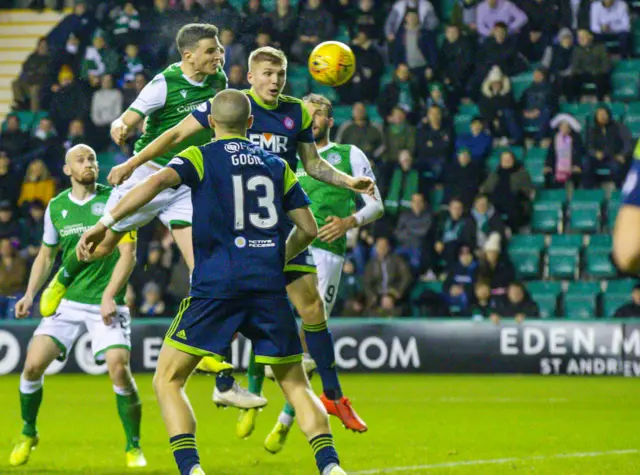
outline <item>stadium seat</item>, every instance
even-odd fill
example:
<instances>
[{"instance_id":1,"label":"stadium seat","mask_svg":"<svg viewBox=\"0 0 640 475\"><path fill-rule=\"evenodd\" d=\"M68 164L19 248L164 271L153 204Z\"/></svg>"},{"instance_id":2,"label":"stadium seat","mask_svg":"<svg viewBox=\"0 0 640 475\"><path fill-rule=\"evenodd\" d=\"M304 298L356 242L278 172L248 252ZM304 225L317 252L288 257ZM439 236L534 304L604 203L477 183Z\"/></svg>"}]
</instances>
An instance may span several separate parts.
<instances>
[{"instance_id":1,"label":"stadium seat","mask_svg":"<svg viewBox=\"0 0 640 475\"><path fill-rule=\"evenodd\" d=\"M630 132L634 139L640 138L640 121L635 121L633 122L629 122L628 121L627 126Z\"/></svg>"},{"instance_id":2,"label":"stadium seat","mask_svg":"<svg viewBox=\"0 0 640 475\"><path fill-rule=\"evenodd\" d=\"M529 71L518 75L511 78L512 89L515 100L519 101L521 97L524 92L533 82L533 72Z\"/></svg>"},{"instance_id":3,"label":"stadium seat","mask_svg":"<svg viewBox=\"0 0 640 475\"><path fill-rule=\"evenodd\" d=\"M562 204L567 200L566 191L563 189L552 189L550 190L539 190L536 194L535 202L556 202Z\"/></svg>"},{"instance_id":4,"label":"stadium seat","mask_svg":"<svg viewBox=\"0 0 640 475\"><path fill-rule=\"evenodd\" d=\"M534 161L527 159L525 163L525 168L531 177L533 184L538 188L543 187L545 183L544 168L545 165L544 161Z\"/></svg>"},{"instance_id":5,"label":"stadium seat","mask_svg":"<svg viewBox=\"0 0 640 475\"><path fill-rule=\"evenodd\" d=\"M597 299L600 293L600 284L597 282L571 282L564 297L564 316L571 318L580 318L589 319L597 316Z\"/></svg>"},{"instance_id":6,"label":"stadium seat","mask_svg":"<svg viewBox=\"0 0 640 475\"><path fill-rule=\"evenodd\" d=\"M571 203L590 203L601 204L605 199L605 195L604 190L598 189L578 189L574 191L571 199Z\"/></svg>"},{"instance_id":7,"label":"stadium seat","mask_svg":"<svg viewBox=\"0 0 640 475\"><path fill-rule=\"evenodd\" d=\"M625 118L625 123L636 122L640 121L640 102L631 102L627 104L627 110Z\"/></svg>"},{"instance_id":8,"label":"stadium seat","mask_svg":"<svg viewBox=\"0 0 640 475\"><path fill-rule=\"evenodd\" d=\"M538 251L529 251L525 252L519 252L510 255L514 264L515 269L519 278L524 279L539 279L541 276L541 253Z\"/></svg>"},{"instance_id":9,"label":"stadium seat","mask_svg":"<svg viewBox=\"0 0 640 475\"><path fill-rule=\"evenodd\" d=\"M544 162L546 159L548 150L540 147L532 147L527 151L526 156L526 162L535 161L539 161Z\"/></svg>"},{"instance_id":10,"label":"stadium seat","mask_svg":"<svg viewBox=\"0 0 640 475\"><path fill-rule=\"evenodd\" d=\"M454 126L456 134L459 135L469 133L470 129L470 126L473 116L469 114L458 113L454 117Z\"/></svg>"},{"instance_id":11,"label":"stadium seat","mask_svg":"<svg viewBox=\"0 0 640 475\"><path fill-rule=\"evenodd\" d=\"M352 119L352 106L334 106L333 111L334 119L337 125L337 126L346 122Z\"/></svg>"},{"instance_id":12,"label":"stadium seat","mask_svg":"<svg viewBox=\"0 0 640 475\"><path fill-rule=\"evenodd\" d=\"M614 71L611 82L613 91L612 96L614 100L621 101L626 101L637 100L640 96L640 88L638 75L638 71L631 73Z\"/></svg>"},{"instance_id":13,"label":"stadium seat","mask_svg":"<svg viewBox=\"0 0 640 475\"><path fill-rule=\"evenodd\" d=\"M523 160L525 156L525 148L521 146L512 146L508 147L499 147L494 149L491 156L496 156L499 158L502 153L506 151L511 151L515 156L517 160Z\"/></svg>"},{"instance_id":14,"label":"stadium seat","mask_svg":"<svg viewBox=\"0 0 640 475\"><path fill-rule=\"evenodd\" d=\"M541 234L517 234L512 236L509 245L509 253L524 251L522 250L534 250L541 253L545 246L545 236Z\"/></svg>"},{"instance_id":15,"label":"stadium seat","mask_svg":"<svg viewBox=\"0 0 640 475\"><path fill-rule=\"evenodd\" d=\"M631 291L638 281L635 279L620 279L616 280L608 280L605 295L616 295L622 298L630 298Z\"/></svg>"},{"instance_id":16,"label":"stadium seat","mask_svg":"<svg viewBox=\"0 0 640 475\"><path fill-rule=\"evenodd\" d=\"M527 283L527 289L532 298L538 305L541 318L554 318L557 314L557 309L558 297L561 291L561 286L560 282L550 281L532 281Z\"/></svg>"},{"instance_id":17,"label":"stadium seat","mask_svg":"<svg viewBox=\"0 0 640 475\"><path fill-rule=\"evenodd\" d=\"M418 281L411 292L409 298L413 316L419 317L424 316L428 316L422 306L420 301L423 294L427 291L431 291L438 294L442 293L442 282L437 281L427 282Z\"/></svg>"},{"instance_id":18,"label":"stadium seat","mask_svg":"<svg viewBox=\"0 0 640 475\"><path fill-rule=\"evenodd\" d=\"M571 206L568 213L569 218L568 220L569 228L572 232L591 233L596 233L600 227L601 215L600 208L595 206L585 207L580 207L578 208Z\"/></svg>"},{"instance_id":19,"label":"stadium seat","mask_svg":"<svg viewBox=\"0 0 640 475\"><path fill-rule=\"evenodd\" d=\"M615 224L615 220L616 220L620 205L619 198L618 200L610 199L607 205L607 219L608 229L612 230Z\"/></svg>"},{"instance_id":20,"label":"stadium seat","mask_svg":"<svg viewBox=\"0 0 640 475\"><path fill-rule=\"evenodd\" d=\"M534 202L533 207L533 212L531 222L531 227L533 232L542 233L557 233L562 231L562 204L555 202L544 202Z\"/></svg>"},{"instance_id":21,"label":"stadium seat","mask_svg":"<svg viewBox=\"0 0 640 475\"><path fill-rule=\"evenodd\" d=\"M328 99L333 103L339 102L339 97L335 88L328 86L323 85L315 81L311 81L311 92L324 95Z\"/></svg>"},{"instance_id":22,"label":"stadium seat","mask_svg":"<svg viewBox=\"0 0 640 475\"><path fill-rule=\"evenodd\" d=\"M479 107L474 103L469 103L465 104L460 104L460 105L458 109L458 113L462 115L467 115L472 117L477 116L480 114Z\"/></svg>"},{"instance_id":23,"label":"stadium seat","mask_svg":"<svg viewBox=\"0 0 640 475\"><path fill-rule=\"evenodd\" d=\"M34 120L35 116L33 112L29 111L13 111L6 117L12 116L16 116L20 121L20 127L22 131L29 132L34 124ZM7 121L5 120L2 124L2 131L5 131L7 126Z\"/></svg>"},{"instance_id":24,"label":"stadium seat","mask_svg":"<svg viewBox=\"0 0 640 475\"><path fill-rule=\"evenodd\" d=\"M579 103L565 103L560 105L560 112L566 113L574 116L577 120L581 122L589 120L592 116L595 109L595 105L588 103L583 104Z\"/></svg>"},{"instance_id":25,"label":"stadium seat","mask_svg":"<svg viewBox=\"0 0 640 475\"><path fill-rule=\"evenodd\" d=\"M432 210L438 210L442 203L442 199L444 194L444 189L440 188L436 188L434 187L431 191L429 195L429 202Z\"/></svg>"},{"instance_id":26,"label":"stadium seat","mask_svg":"<svg viewBox=\"0 0 640 475\"><path fill-rule=\"evenodd\" d=\"M591 236L589 241L588 248L589 249L601 251L611 252L612 246L612 236L609 234L595 234Z\"/></svg>"},{"instance_id":27,"label":"stadium seat","mask_svg":"<svg viewBox=\"0 0 640 475\"><path fill-rule=\"evenodd\" d=\"M606 251L602 249L588 247L586 251L586 272L590 277L600 279L607 279L614 278L617 273L616 269L611 260L611 254L610 250Z\"/></svg>"},{"instance_id":28,"label":"stadium seat","mask_svg":"<svg viewBox=\"0 0 640 475\"><path fill-rule=\"evenodd\" d=\"M379 113L378 109L376 105L367 105L366 107L367 115L370 121L379 125L382 125L384 121L383 120Z\"/></svg>"},{"instance_id":29,"label":"stadium seat","mask_svg":"<svg viewBox=\"0 0 640 475\"><path fill-rule=\"evenodd\" d=\"M490 172L496 171L499 166L500 162L500 157L494 154L489 157L486 162L486 169L489 173Z\"/></svg>"},{"instance_id":30,"label":"stadium seat","mask_svg":"<svg viewBox=\"0 0 640 475\"><path fill-rule=\"evenodd\" d=\"M602 313L604 318L612 318L619 307L620 307L630 300L629 296L623 297L616 295L611 295L605 294L602 299L602 307L603 311Z\"/></svg>"},{"instance_id":31,"label":"stadium seat","mask_svg":"<svg viewBox=\"0 0 640 475\"><path fill-rule=\"evenodd\" d=\"M579 256L582 239L582 235L552 235L551 244L548 249L548 274L551 279L577 279L579 272L579 265L580 261Z\"/></svg>"},{"instance_id":32,"label":"stadium seat","mask_svg":"<svg viewBox=\"0 0 640 475\"><path fill-rule=\"evenodd\" d=\"M608 108L611 112L613 118L618 121L622 120L626 114L627 110L625 103L621 102L612 102L610 103L599 103L596 107L604 106Z\"/></svg>"}]
</instances>

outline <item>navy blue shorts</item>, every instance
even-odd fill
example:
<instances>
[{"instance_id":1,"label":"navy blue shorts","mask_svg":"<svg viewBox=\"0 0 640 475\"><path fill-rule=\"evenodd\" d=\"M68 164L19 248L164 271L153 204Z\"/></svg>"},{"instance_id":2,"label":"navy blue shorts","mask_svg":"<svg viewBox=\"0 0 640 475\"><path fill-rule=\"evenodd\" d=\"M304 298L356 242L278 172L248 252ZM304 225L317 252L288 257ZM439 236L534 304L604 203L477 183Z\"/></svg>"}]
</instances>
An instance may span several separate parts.
<instances>
[{"instance_id":1,"label":"navy blue shorts","mask_svg":"<svg viewBox=\"0 0 640 475\"><path fill-rule=\"evenodd\" d=\"M198 356L211 356L221 361L228 352L235 335L238 331L251 341L257 362L265 364L282 364L302 361L302 348L292 308L287 298L206 299L202 298L188 297L182 301L180 308L165 337L165 343L183 352Z\"/></svg>"},{"instance_id":2,"label":"navy blue shorts","mask_svg":"<svg viewBox=\"0 0 640 475\"><path fill-rule=\"evenodd\" d=\"M622 189L622 199L621 197L622 204L636 206L640 207L640 159L634 159Z\"/></svg>"},{"instance_id":3,"label":"navy blue shorts","mask_svg":"<svg viewBox=\"0 0 640 475\"><path fill-rule=\"evenodd\" d=\"M286 280L288 285L302 276L306 274L317 274L316 264L315 263L313 257L309 248L307 248L286 264L284 269Z\"/></svg>"}]
</instances>

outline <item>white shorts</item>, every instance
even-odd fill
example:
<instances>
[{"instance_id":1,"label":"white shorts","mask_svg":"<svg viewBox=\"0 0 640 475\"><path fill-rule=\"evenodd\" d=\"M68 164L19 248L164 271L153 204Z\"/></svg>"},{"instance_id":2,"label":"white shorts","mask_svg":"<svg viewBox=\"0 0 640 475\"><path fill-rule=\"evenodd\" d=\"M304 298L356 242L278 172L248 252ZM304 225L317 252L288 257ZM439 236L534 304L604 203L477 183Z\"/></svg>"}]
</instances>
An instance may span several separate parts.
<instances>
[{"instance_id":1,"label":"white shorts","mask_svg":"<svg viewBox=\"0 0 640 475\"><path fill-rule=\"evenodd\" d=\"M117 232L125 232L137 229L148 223L156 217L169 229L174 225L192 225L192 205L190 188L181 184L177 189L167 189L159 193L156 197L133 214L115 224L112 229ZM131 177L113 190L106 205L106 211L113 209L126 193L160 169L160 167L152 164L145 164L134 171Z\"/></svg>"},{"instance_id":2,"label":"white shorts","mask_svg":"<svg viewBox=\"0 0 640 475\"><path fill-rule=\"evenodd\" d=\"M51 336L62 351L59 360L64 360L85 327L91 338L91 345L96 363L103 363L105 359L105 352L112 348L125 348L130 350L131 345L130 334L130 327L131 319L128 308L124 306L117 306L117 313L113 319L112 324L108 326L103 323L100 312L100 306L74 302L63 299L55 314L47 318L43 318L33 334Z\"/></svg>"},{"instance_id":3,"label":"white shorts","mask_svg":"<svg viewBox=\"0 0 640 475\"><path fill-rule=\"evenodd\" d=\"M335 303L340 282L344 261L344 257L328 251L313 247L309 247L317 268L317 274L319 285L319 291L325 302L326 313L328 318L329 317Z\"/></svg>"}]
</instances>

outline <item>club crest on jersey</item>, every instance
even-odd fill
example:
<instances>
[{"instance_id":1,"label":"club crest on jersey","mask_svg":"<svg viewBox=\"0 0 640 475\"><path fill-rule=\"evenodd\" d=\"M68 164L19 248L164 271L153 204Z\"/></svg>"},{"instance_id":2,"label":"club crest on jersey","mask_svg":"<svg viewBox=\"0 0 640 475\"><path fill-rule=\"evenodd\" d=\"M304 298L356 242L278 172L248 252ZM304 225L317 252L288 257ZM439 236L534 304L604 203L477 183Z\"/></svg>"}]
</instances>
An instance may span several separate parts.
<instances>
[{"instance_id":1,"label":"club crest on jersey","mask_svg":"<svg viewBox=\"0 0 640 475\"><path fill-rule=\"evenodd\" d=\"M225 151L229 153L237 153L241 150L241 146L239 143L235 142L231 142L224 145L224 147Z\"/></svg>"},{"instance_id":2,"label":"club crest on jersey","mask_svg":"<svg viewBox=\"0 0 640 475\"><path fill-rule=\"evenodd\" d=\"M328 153L327 160L331 165L337 165L341 162L342 158L340 154L333 152L329 154Z\"/></svg>"},{"instance_id":3,"label":"club crest on jersey","mask_svg":"<svg viewBox=\"0 0 640 475\"><path fill-rule=\"evenodd\" d=\"M263 149L277 154L281 154L287 152L288 141L288 137L269 133L251 133L247 136L251 142Z\"/></svg>"},{"instance_id":4,"label":"club crest on jersey","mask_svg":"<svg viewBox=\"0 0 640 475\"><path fill-rule=\"evenodd\" d=\"M93 215L98 216L102 216L104 212L105 207L105 203L94 203L91 208L91 211Z\"/></svg>"},{"instance_id":5,"label":"club crest on jersey","mask_svg":"<svg viewBox=\"0 0 640 475\"><path fill-rule=\"evenodd\" d=\"M68 213L69 212L65 209L66 210L62 210L61 213L62 217L65 218L66 218L66 217Z\"/></svg>"},{"instance_id":6,"label":"club crest on jersey","mask_svg":"<svg viewBox=\"0 0 640 475\"><path fill-rule=\"evenodd\" d=\"M290 117L286 116L283 122L285 126L288 130L292 130L294 128L295 124L294 120Z\"/></svg>"},{"instance_id":7,"label":"club crest on jersey","mask_svg":"<svg viewBox=\"0 0 640 475\"><path fill-rule=\"evenodd\" d=\"M186 99L187 93L187 91L185 90L180 90L180 93L183 98Z\"/></svg>"},{"instance_id":8,"label":"club crest on jersey","mask_svg":"<svg viewBox=\"0 0 640 475\"><path fill-rule=\"evenodd\" d=\"M235 238L234 243L238 248L244 248L247 244L247 242L245 238L241 236L239 236Z\"/></svg>"}]
</instances>

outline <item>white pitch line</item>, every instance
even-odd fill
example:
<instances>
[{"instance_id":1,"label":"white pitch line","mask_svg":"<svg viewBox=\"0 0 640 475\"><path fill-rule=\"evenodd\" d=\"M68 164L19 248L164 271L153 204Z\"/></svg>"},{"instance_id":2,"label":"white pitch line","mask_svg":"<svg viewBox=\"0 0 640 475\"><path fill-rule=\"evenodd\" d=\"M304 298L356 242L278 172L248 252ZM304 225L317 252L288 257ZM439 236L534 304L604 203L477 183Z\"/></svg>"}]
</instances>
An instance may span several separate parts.
<instances>
[{"instance_id":1,"label":"white pitch line","mask_svg":"<svg viewBox=\"0 0 640 475\"><path fill-rule=\"evenodd\" d=\"M462 461L435 464L385 468L348 472L353 475L367 475L399 472L412 473L409 471L425 471L443 468L484 465L496 465L517 462L537 461L553 459L572 458L600 457L604 456L636 454L640 452L640 449L628 449L624 450L617 450L597 452L584 452L526 457L518 458L514 457L510 458L493 459Z\"/></svg>"}]
</instances>

